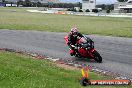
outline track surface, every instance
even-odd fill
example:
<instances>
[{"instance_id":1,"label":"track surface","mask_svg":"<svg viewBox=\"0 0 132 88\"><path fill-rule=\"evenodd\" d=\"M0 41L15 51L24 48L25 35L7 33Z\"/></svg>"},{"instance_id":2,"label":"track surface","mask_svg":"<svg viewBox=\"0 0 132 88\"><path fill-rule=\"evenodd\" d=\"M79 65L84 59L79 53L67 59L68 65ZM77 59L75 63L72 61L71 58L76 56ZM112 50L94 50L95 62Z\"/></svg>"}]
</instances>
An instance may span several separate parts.
<instances>
[{"instance_id":1,"label":"track surface","mask_svg":"<svg viewBox=\"0 0 132 88\"><path fill-rule=\"evenodd\" d=\"M75 59L75 58L70 56L68 51L68 47L65 44L64 39L63 41L63 36L67 34L65 33L46 32L32 31L25 31L7 30L0 30L0 48L6 48L18 50L33 52L37 52L41 54L50 56L56 58L71 59L69 58ZM95 43L95 47L99 53L100 53L103 58L103 63L100 64L92 61L81 60L76 58L76 61L80 62L78 63L83 63L83 62L90 65L98 67L98 68L114 72L121 74L124 76L131 78L132 78L132 38L131 38L111 37L107 36L89 35L89 37L93 39Z\"/></svg>"}]
</instances>

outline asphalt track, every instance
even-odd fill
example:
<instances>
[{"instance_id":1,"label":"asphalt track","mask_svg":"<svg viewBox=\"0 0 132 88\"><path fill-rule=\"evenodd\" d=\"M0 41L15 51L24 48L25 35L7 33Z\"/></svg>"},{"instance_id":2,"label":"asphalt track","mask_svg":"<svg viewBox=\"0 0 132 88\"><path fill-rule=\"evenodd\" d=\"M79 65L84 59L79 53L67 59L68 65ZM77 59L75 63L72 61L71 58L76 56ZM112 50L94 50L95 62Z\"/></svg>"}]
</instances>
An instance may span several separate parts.
<instances>
[{"instance_id":1,"label":"asphalt track","mask_svg":"<svg viewBox=\"0 0 132 88\"><path fill-rule=\"evenodd\" d=\"M98 68L113 72L121 74L122 76L126 76L127 77L132 78L132 38L113 37L107 36L89 35L88 36L93 39L94 43L95 41L95 46L96 50L100 53L103 58L103 63L100 64L93 61L81 60L82 59L72 57L69 55L68 48L65 44L64 40L63 39L64 35L66 35L66 33L45 32L35 31L23 31L19 30L19 31L14 30L10 30L2 29L4 30L0 30L0 48L6 48L24 51L31 52L36 52L40 54L46 55L54 58L71 59L71 58L76 60L77 62L81 63L85 63L89 65L98 67Z\"/></svg>"}]
</instances>

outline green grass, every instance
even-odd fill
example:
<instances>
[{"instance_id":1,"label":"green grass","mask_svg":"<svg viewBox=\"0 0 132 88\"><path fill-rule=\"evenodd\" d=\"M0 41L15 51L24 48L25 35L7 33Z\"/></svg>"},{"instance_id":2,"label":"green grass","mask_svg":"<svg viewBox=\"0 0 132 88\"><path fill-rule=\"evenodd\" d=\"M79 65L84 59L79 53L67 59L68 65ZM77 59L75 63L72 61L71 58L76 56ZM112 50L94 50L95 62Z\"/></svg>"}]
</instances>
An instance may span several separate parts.
<instances>
[{"instance_id":1,"label":"green grass","mask_svg":"<svg viewBox=\"0 0 132 88\"><path fill-rule=\"evenodd\" d=\"M81 88L81 87L78 80L81 76L81 72L77 70L66 70L62 68L60 68L56 66L51 62L46 60L42 60L34 59L30 57L17 54L8 52L0 52L0 88ZM89 72L89 75L91 79L107 79L109 78L95 73ZM99 88L120 88L118 87L124 88L123 86L98 86L96 87ZM87 88L95 88L96 86L90 86ZM126 88L130 88L132 86L126 86Z\"/></svg>"},{"instance_id":2,"label":"green grass","mask_svg":"<svg viewBox=\"0 0 132 88\"><path fill-rule=\"evenodd\" d=\"M29 8L14 8L16 7L10 8L5 8L1 7L0 10L0 29L4 29L21 30L35 30L44 31L61 32L67 32L71 29L70 28L76 25L79 29L80 32L87 34L95 34L106 35L119 36L128 37L132 37L132 18L121 18L103 17L83 16L64 15L47 14L37 13L32 13L25 11Z\"/></svg>"}]
</instances>

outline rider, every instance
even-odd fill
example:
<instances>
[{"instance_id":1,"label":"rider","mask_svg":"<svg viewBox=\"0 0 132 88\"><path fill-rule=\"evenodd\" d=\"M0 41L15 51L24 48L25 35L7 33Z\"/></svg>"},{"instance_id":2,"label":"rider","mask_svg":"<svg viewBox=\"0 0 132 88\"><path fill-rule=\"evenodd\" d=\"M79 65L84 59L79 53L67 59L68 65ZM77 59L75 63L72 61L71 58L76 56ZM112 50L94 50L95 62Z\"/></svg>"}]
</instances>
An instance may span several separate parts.
<instances>
[{"instance_id":1,"label":"rider","mask_svg":"<svg viewBox=\"0 0 132 88\"><path fill-rule=\"evenodd\" d=\"M76 54L74 53L77 52L76 45L76 43L78 39L78 37L82 37L84 36L80 33L79 33L77 28L75 27L73 27L69 33L68 36L68 45L70 49L70 54L72 55Z\"/></svg>"}]
</instances>

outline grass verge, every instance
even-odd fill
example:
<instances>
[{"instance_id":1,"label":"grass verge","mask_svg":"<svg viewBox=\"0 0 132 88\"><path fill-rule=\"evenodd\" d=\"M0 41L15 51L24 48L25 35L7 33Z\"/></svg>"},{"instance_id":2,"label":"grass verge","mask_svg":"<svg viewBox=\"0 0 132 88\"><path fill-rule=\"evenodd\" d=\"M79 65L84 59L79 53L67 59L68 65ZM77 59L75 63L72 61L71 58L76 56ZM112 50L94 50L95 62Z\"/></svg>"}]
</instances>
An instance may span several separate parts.
<instances>
[{"instance_id":1,"label":"grass verge","mask_svg":"<svg viewBox=\"0 0 132 88\"><path fill-rule=\"evenodd\" d=\"M22 30L36 30L43 31L60 32L67 32L71 29L70 28L76 25L79 29L80 32L87 34L95 34L106 35L119 36L128 37L132 37L132 18L121 18L103 17L83 16L65 15L63 15L48 14L36 13L32 13L25 11L32 8L27 8L5 7L7 8L1 7L0 10L0 29L5 29Z\"/></svg>"},{"instance_id":2,"label":"grass verge","mask_svg":"<svg viewBox=\"0 0 132 88\"><path fill-rule=\"evenodd\" d=\"M0 88L84 88L82 87L81 87L78 80L81 76L81 75L80 71L76 70L68 70L58 67L52 62L46 60L42 60L34 59L28 56L21 55L19 54L7 52L0 52ZM90 78L93 79L107 79L109 78L95 73L89 72ZM123 86L117 87L119 86L88 86L88 88L124 88ZM126 85L126 88L130 88L132 87L127 87Z\"/></svg>"}]
</instances>

